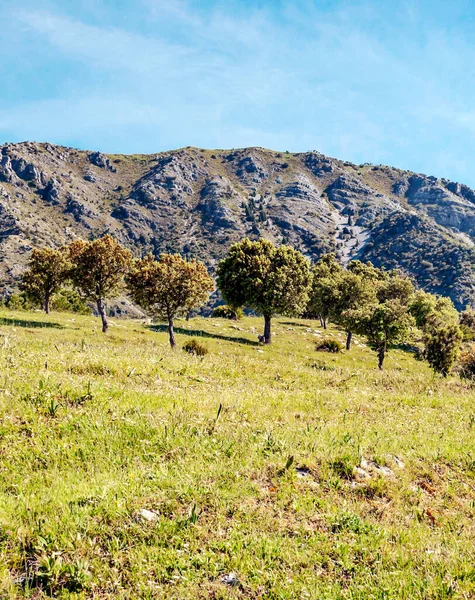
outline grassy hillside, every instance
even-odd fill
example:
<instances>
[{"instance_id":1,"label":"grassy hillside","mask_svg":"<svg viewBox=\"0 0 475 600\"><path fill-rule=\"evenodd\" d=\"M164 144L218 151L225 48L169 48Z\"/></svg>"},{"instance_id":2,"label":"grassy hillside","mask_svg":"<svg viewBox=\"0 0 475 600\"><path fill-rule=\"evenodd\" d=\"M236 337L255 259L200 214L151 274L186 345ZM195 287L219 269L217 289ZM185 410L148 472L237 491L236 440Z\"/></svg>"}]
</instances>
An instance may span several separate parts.
<instances>
[{"instance_id":1,"label":"grassy hillside","mask_svg":"<svg viewBox=\"0 0 475 600\"><path fill-rule=\"evenodd\" d=\"M348 354L315 353L314 344L320 335L317 322L280 319L275 323L275 344L265 348L254 343L262 320L249 318L236 325L224 320L198 319L179 323L179 345L200 331L210 352L203 360L168 348L166 333L134 321L115 321L107 337L99 333L99 322L91 317L4 312L0 314L0 597L5 598L156 598L389 599L472 598L475 594L474 540L475 431L474 388L456 378L435 379L426 365L401 350L390 352L385 372L377 371L375 354L359 342ZM344 339L335 329L329 334Z\"/></svg>"}]
</instances>

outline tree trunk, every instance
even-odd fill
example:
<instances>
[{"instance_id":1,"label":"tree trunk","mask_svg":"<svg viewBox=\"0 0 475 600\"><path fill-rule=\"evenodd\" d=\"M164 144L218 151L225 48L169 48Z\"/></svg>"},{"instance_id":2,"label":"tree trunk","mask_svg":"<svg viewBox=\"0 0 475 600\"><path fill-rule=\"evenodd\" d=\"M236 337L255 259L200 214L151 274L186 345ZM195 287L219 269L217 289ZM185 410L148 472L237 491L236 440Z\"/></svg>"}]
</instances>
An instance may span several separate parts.
<instances>
[{"instance_id":1,"label":"tree trunk","mask_svg":"<svg viewBox=\"0 0 475 600\"><path fill-rule=\"evenodd\" d=\"M378 348L378 366L381 371L383 368L383 364L385 356L386 350L386 345L384 344Z\"/></svg>"},{"instance_id":2,"label":"tree trunk","mask_svg":"<svg viewBox=\"0 0 475 600\"><path fill-rule=\"evenodd\" d=\"M50 295L48 294L46 294L44 302L44 310L46 314L49 314L50 310Z\"/></svg>"},{"instance_id":3,"label":"tree trunk","mask_svg":"<svg viewBox=\"0 0 475 600\"><path fill-rule=\"evenodd\" d=\"M318 317L320 322L321 327L324 327L324 321L322 317L320 316Z\"/></svg>"},{"instance_id":4,"label":"tree trunk","mask_svg":"<svg viewBox=\"0 0 475 600\"><path fill-rule=\"evenodd\" d=\"M264 331L264 343L266 344L270 344L272 340L271 335L271 316L269 315L264 315L265 322Z\"/></svg>"},{"instance_id":5,"label":"tree trunk","mask_svg":"<svg viewBox=\"0 0 475 600\"><path fill-rule=\"evenodd\" d=\"M326 318L322 318L323 323L323 327L325 331L327 328L327 320Z\"/></svg>"},{"instance_id":6,"label":"tree trunk","mask_svg":"<svg viewBox=\"0 0 475 600\"><path fill-rule=\"evenodd\" d=\"M108 323L104 301L101 297L100 299L97 300L97 309L102 321L102 333L106 333L108 329Z\"/></svg>"},{"instance_id":7,"label":"tree trunk","mask_svg":"<svg viewBox=\"0 0 475 600\"><path fill-rule=\"evenodd\" d=\"M350 350L351 346L352 336L352 332L350 331L347 332L346 346L346 350Z\"/></svg>"},{"instance_id":8,"label":"tree trunk","mask_svg":"<svg viewBox=\"0 0 475 600\"><path fill-rule=\"evenodd\" d=\"M169 340L171 348L174 349L176 348L176 344L174 332L174 320L173 315L169 315L168 318L168 326Z\"/></svg>"}]
</instances>

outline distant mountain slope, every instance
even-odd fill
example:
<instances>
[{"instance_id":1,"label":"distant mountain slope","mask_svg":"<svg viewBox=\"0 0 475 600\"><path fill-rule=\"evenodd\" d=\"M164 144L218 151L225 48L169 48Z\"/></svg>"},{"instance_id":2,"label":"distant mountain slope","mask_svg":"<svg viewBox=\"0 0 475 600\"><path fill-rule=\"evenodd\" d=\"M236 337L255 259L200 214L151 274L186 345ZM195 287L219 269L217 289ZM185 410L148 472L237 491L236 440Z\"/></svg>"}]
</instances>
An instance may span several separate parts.
<instances>
[{"instance_id":1,"label":"distant mountain slope","mask_svg":"<svg viewBox=\"0 0 475 600\"><path fill-rule=\"evenodd\" d=\"M33 246L59 245L79 237L88 238L110 232L139 255L145 252L173 251L202 258L212 270L231 244L245 236L264 236L278 243L289 242L313 259L328 251L335 251L344 263L356 257L390 267L399 266L411 274L425 289L450 295L459 307L475 302L475 191L461 184L383 166L355 165L314 152L291 154L254 148L226 151L189 148L153 155L106 155L47 144L27 143L0 145L0 292L6 292L14 286Z\"/></svg>"}]
</instances>

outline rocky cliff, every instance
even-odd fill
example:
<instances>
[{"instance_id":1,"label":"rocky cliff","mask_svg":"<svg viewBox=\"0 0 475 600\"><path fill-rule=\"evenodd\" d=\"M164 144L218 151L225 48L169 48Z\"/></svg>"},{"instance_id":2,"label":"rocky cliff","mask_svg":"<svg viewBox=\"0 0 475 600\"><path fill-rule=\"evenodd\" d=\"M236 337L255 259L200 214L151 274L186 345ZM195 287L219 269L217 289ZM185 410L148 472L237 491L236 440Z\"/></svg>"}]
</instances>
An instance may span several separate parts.
<instances>
[{"instance_id":1,"label":"rocky cliff","mask_svg":"<svg viewBox=\"0 0 475 600\"><path fill-rule=\"evenodd\" d=\"M79 237L88 239L110 232L138 255L148 252L172 251L200 258L212 269L231 244L245 236L253 238L263 236L279 243L290 243L314 260L327 251L335 251L344 263L355 257L390 267L400 266L409 273L427 290L450 295L459 307L475 303L475 192L465 185L383 166L357 165L327 157L317 152L290 154L255 148L227 151L190 148L153 155L107 155L47 144L27 143L0 145L0 294L13 289L33 247L47 245L58 246Z\"/></svg>"}]
</instances>

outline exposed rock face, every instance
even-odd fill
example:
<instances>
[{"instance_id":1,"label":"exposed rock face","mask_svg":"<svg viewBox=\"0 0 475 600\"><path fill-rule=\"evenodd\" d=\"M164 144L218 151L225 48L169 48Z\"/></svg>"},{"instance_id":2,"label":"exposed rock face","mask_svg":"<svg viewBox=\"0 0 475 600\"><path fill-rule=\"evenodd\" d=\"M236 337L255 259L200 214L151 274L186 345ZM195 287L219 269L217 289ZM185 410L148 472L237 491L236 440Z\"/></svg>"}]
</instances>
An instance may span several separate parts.
<instances>
[{"instance_id":1,"label":"exposed rock face","mask_svg":"<svg viewBox=\"0 0 475 600\"><path fill-rule=\"evenodd\" d=\"M344 262L356 257L406 269L427 289L450 295L459 306L472 301L475 275L475 192L462 184L381 166L355 165L312 152L297 154L279 153L257 148L228 151L210 151L191 148L149 156L115 156L111 158L99 152L85 152L49 144L23 143L0 146L0 293L13 287L33 246L60 245L77 238L89 238L109 232L139 255L149 252L177 252L204 260L212 270L231 244L245 236L255 238L263 236L277 243L290 243L313 259L328 251L336 252Z\"/></svg>"},{"instance_id":2,"label":"exposed rock face","mask_svg":"<svg viewBox=\"0 0 475 600\"><path fill-rule=\"evenodd\" d=\"M15 236L20 234L21 232L18 216L18 211L11 210L8 205L4 200L0 200L0 241L10 236ZM17 212L16 216L14 212Z\"/></svg>"},{"instance_id":3,"label":"exposed rock face","mask_svg":"<svg viewBox=\"0 0 475 600\"><path fill-rule=\"evenodd\" d=\"M16 179L16 175L12 167L11 161L9 155L3 154L0 159L0 180L9 183L13 183Z\"/></svg>"},{"instance_id":4,"label":"exposed rock face","mask_svg":"<svg viewBox=\"0 0 475 600\"><path fill-rule=\"evenodd\" d=\"M110 170L108 171L114 172L116 171L115 167L111 163L108 157L102 153L95 151L97 152L92 152L87 155L91 164L103 169Z\"/></svg>"},{"instance_id":5,"label":"exposed rock face","mask_svg":"<svg viewBox=\"0 0 475 600\"><path fill-rule=\"evenodd\" d=\"M201 212L203 217L203 224L211 228L223 228L239 230L238 216L239 196L232 187L229 181L218 177L208 181L202 189L200 193L200 201L197 207ZM233 212L232 207L235 209Z\"/></svg>"},{"instance_id":6,"label":"exposed rock face","mask_svg":"<svg viewBox=\"0 0 475 600\"><path fill-rule=\"evenodd\" d=\"M175 206L186 207L194 191L192 184L208 174L200 166L198 162L184 152L160 157L157 165L142 177L134 187L131 195L138 203L151 208L157 208L161 206Z\"/></svg>"},{"instance_id":7,"label":"exposed rock face","mask_svg":"<svg viewBox=\"0 0 475 600\"><path fill-rule=\"evenodd\" d=\"M322 154L315 152L304 155L304 162L306 166L311 172L315 177L323 177L333 173L334 171L334 166L333 161Z\"/></svg>"},{"instance_id":8,"label":"exposed rock face","mask_svg":"<svg viewBox=\"0 0 475 600\"><path fill-rule=\"evenodd\" d=\"M55 205L60 205L60 195L62 190L60 182L56 178L51 178L48 182L42 193L43 198L49 203Z\"/></svg>"}]
</instances>

